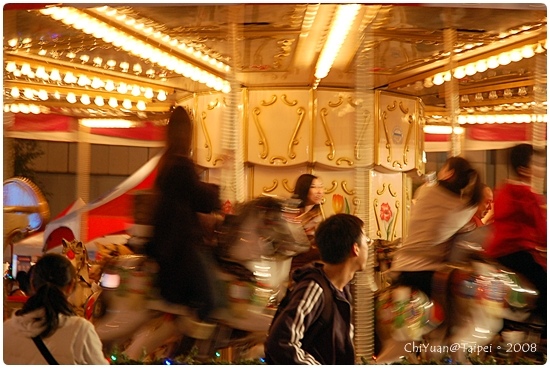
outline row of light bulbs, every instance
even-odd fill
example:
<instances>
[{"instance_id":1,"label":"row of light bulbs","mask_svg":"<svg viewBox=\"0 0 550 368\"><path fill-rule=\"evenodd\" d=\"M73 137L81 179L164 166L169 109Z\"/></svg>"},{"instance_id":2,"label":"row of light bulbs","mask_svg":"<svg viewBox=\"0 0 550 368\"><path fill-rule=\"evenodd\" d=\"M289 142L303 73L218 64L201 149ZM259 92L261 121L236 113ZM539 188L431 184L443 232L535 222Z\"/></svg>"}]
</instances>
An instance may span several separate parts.
<instances>
[{"instance_id":1,"label":"row of light bulbs","mask_svg":"<svg viewBox=\"0 0 550 368\"><path fill-rule=\"evenodd\" d=\"M491 124L498 123L496 124L511 123L531 123L536 122L543 123L547 123L547 114L504 114L490 115L481 114L477 115L458 115L458 123L462 125L465 124Z\"/></svg>"},{"instance_id":2,"label":"row of light bulbs","mask_svg":"<svg viewBox=\"0 0 550 368\"><path fill-rule=\"evenodd\" d=\"M184 61L147 43L140 40L117 29L74 8L66 7L49 7L39 11L43 14L49 16L54 19L92 36L143 59L148 60L153 63L205 85L210 88L227 93L231 91L229 82L209 72ZM171 38L168 42L172 42Z\"/></svg>"},{"instance_id":3,"label":"row of light bulbs","mask_svg":"<svg viewBox=\"0 0 550 368\"><path fill-rule=\"evenodd\" d=\"M31 114L49 113L49 109L45 108L44 106L40 106L35 104L14 103L12 104L4 104L4 113L21 113L26 114L33 113Z\"/></svg>"},{"instance_id":4,"label":"row of light bulbs","mask_svg":"<svg viewBox=\"0 0 550 368\"><path fill-rule=\"evenodd\" d=\"M45 90L37 90L30 88L23 88L23 96L29 100L34 100L37 98L40 100L45 101L49 99L49 93ZM82 94L78 99L75 93L69 92L65 97L66 101L72 104L76 103L79 99L83 105L88 105L92 103L91 97L87 94ZM103 107L105 105L105 101L104 97L100 95L96 95L93 100L93 103L99 107ZM116 109L119 105L119 100L114 97L108 97L107 104L111 107ZM134 105L139 111L144 111L147 106L144 100L140 100ZM10 95L14 98L19 98L22 94L16 86L11 89ZM123 99L121 103L122 107L129 110L132 108L132 101L128 99ZM53 96L56 100L61 100L61 95L58 91L54 91Z\"/></svg>"},{"instance_id":5,"label":"row of light bulbs","mask_svg":"<svg viewBox=\"0 0 550 368\"><path fill-rule=\"evenodd\" d=\"M102 6L97 8L94 8L97 12L105 14L110 18L114 18L118 21L123 22L137 32L148 37L152 37L157 40L163 42L172 47L176 47L190 56L197 58L224 72L230 72L230 67L224 63L215 59L204 53L191 47L175 38L169 36L160 31L155 31L153 27L147 26L142 22L109 6Z\"/></svg>"},{"instance_id":6,"label":"row of light bulbs","mask_svg":"<svg viewBox=\"0 0 550 368\"><path fill-rule=\"evenodd\" d=\"M130 94L136 97L140 96L143 91L143 96L148 99L155 97L152 87L142 87L138 85L131 85L121 82L116 85L111 79L104 80L98 76L94 76L90 79L87 75L83 74L76 76L71 72L66 72L63 79L58 69L52 68L49 74L45 66L38 66L34 71L28 63L22 63L20 69L14 61L8 61L5 68L7 72L12 73L14 77L18 78L24 76L30 79L38 78L46 82L50 81L55 82L63 82L70 85L75 84L81 87L85 87L89 86L95 89L103 89L108 92L116 91L121 94ZM165 90L158 90L156 98L160 101L166 100L167 96ZM12 96L16 98L13 93L18 94L18 87L12 88Z\"/></svg>"},{"instance_id":7,"label":"row of light bulbs","mask_svg":"<svg viewBox=\"0 0 550 368\"><path fill-rule=\"evenodd\" d=\"M430 88L435 85L437 86L449 81L454 77L456 79L461 79L467 76L472 76L478 73L486 72L489 69L495 69L501 66L510 64L512 62L517 62L521 60L533 57L534 55L542 53L546 51L546 40L534 44L528 45L488 57L488 58L457 67L451 71L440 72L431 77L425 78L423 85L426 88Z\"/></svg>"},{"instance_id":8,"label":"row of light bulbs","mask_svg":"<svg viewBox=\"0 0 550 368\"><path fill-rule=\"evenodd\" d=\"M117 65L117 61L112 59L107 60L103 65L103 58L98 56L92 59L93 66L98 68L103 67L110 70L114 70ZM20 44L24 47L29 45L33 42L31 38L25 38L21 40L17 38L13 38L7 41L8 45L13 49L16 49ZM132 67L132 72L137 75L140 75L143 71L141 64L135 63ZM123 61L119 65L121 71L127 73L130 69L130 63ZM145 71L147 77L154 78L157 73L153 68L150 68ZM90 60L90 56L86 54L82 54L79 58L82 64L86 64ZM71 62L78 56L74 51L68 51L66 56ZM48 50L42 48L37 52L41 56L47 56ZM167 77L165 72L159 72L159 76L163 78Z\"/></svg>"}]
</instances>

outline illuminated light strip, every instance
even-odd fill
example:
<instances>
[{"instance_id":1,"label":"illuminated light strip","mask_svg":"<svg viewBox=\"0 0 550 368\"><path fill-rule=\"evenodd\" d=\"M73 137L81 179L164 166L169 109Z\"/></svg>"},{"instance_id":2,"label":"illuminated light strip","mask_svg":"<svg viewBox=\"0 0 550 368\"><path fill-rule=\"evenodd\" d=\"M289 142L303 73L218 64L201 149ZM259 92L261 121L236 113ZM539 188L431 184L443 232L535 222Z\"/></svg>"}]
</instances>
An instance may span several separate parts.
<instances>
[{"instance_id":1,"label":"illuminated light strip","mask_svg":"<svg viewBox=\"0 0 550 368\"><path fill-rule=\"evenodd\" d=\"M450 134L453 132L453 128L451 126L431 125L427 125L423 127L423 131L428 134ZM457 134L463 134L465 130L463 127L455 127L454 129L454 133Z\"/></svg>"},{"instance_id":2,"label":"illuminated light strip","mask_svg":"<svg viewBox=\"0 0 550 368\"><path fill-rule=\"evenodd\" d=\"M116 19L122 25L133 28L134 31L146 37L154 37L156 42L158 42L170 47L175 47L183 51L190 56L199 59L224 72L230 72L230 67L222 62L217 60L190 46L166 34L159 31L154 31L151 26L146 26L143 22L118 11L117 9L105 6L90 9L91 12L102 13L112 19ZM121 17L125 17L119 21Z\"/></svg>"},{"instance_id":3,"label":"illuminated light strip","mask_svg":"<svg viewBox=\"0 0 550 368\"><path fill-rule=\"evenodd\" d=\"M525 123L540 122L547 123L547 114L500 114L496 115L459 115L458 120L459 124L492 124L515 123Z\"/></svg>"},{"instance_id":4,"label":"illuminated light strip","mask_svg":"<svg viewBox=\"0 0 550 368\"><path fill-rule=\"evenodd\" d=\"M453 71L446 71L435 74L433 77L429 77L424 80L424 85L429 89L430 84L437 85L441 85L451 79L451 75L460 80L466 76L472 76L479 72L484 72L488 69L495 69L502 65L507 65L513 62L517 62L523 59L531 58L538 53L543 53L546 49L546 40L529 45L526 45L509 51L501 52L500 54L491 56L487 58L472 62L465 65L456 67Z\"/></svg>"},{"instance_id":5,"label":"illuminated light strip","mask_svg":"<svg viewBox=\"0 0 550 368\"><path fill-rule=\"evenodd\" d=\"M130 128L136 126L136 123L132 121L120 119L79 119L79 123L83 126L91 128Z\"/></svg>"},{"instance_id":6,"label":"illuminated light strip","mask_svg":"<svg viewBox=\"0 0 550 368\"><path fill-rule=\"evenodd\" d=\"M171 55L157 48L121 31L74 8L64 7L49 7L39 11L43 14L47 15L54 19L83 32L113 45L141 58L146 59L152 62L200 83L204 84L208 87L226 93L230 92L231 88L229 82L219 77Z\"/></svg>"},{"instance_id":7,"label":"illuminated light strip","mask_svg":"<svg viewBox=\"0 0 550 368\"><path fill-rule=\"evenodd\" d=\"M334 19L325 44L321 52L316 66L314 75L316 79L315 86L316 87L321 79L325 78L329 73L343 43L346 39L348 33L356 17L361 5L357 4L346 4L344 5L339 5Z\"/></svg>"}]
</instances>

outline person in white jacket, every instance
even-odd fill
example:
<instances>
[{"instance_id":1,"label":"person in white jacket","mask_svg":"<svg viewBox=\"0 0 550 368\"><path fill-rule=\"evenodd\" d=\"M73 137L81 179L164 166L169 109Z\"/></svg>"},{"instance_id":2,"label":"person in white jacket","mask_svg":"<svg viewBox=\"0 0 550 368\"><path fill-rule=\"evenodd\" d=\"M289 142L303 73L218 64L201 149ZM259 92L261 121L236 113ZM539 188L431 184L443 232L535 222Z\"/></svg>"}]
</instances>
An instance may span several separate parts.
<instances>
[{"instance_id":1,"label":"person in white jacket","mask_svg":"<svg viewBox=\"0 0 550 368\"><path fill-rule=\"evenodd\" d=\"M33 270L31 281L34 292L21 309L17 310L12 317L4 322L3 329L3 360L5 364L13 365L43 365L48 364L32 338L39 336L55 360L61 365L83 364L102 365L109 364L102 351L102 344L91 322L81 317L77 316L67 298L74 286L75 280L75 270L68 259L61 255L50 253L40 258Z\"/></svg>"},{"instance_id":2,"label":"person in white jacket","mask_svg":"<svg viewBox=\"0 0 550 368\"><path fill-rule=\"evenodd\" d=\"M391 268L394 277L399 275L396 283L420 289L430 297L433 276L436 271L445 265L451 252L452 240L455 235L465 228L477 210L482 198L483 184L478 173L467 160L461 157L455 156L448 159L437 175L438 180L436 184L425 186L416 198L416 202L412 207L408 227L409 231L403 242L403 246L395 253Z\"/></svg>"}]
</instances>

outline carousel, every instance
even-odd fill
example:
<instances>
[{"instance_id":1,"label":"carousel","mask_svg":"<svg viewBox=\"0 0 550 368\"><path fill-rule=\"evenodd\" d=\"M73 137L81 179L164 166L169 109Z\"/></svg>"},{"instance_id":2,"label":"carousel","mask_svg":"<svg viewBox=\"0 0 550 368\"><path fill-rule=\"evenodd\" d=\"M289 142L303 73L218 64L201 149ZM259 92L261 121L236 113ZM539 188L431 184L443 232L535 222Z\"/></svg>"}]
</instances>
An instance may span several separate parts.
<instances>
[{"instance_id":1,"label":"carousel","mask_svg":"<svg viewBox=\"0 0 550 368\"><path fill-rule=\"evenodd\" d=\"M308 238L289 217L297 208L291 199L297 177L309 172L324 180L323 214L349 213L360 217L371 240L368 270L357 274L352 285L357 363L425 363L422 350L400 355L407 344L422 342L422 336L441 322L430 301L421 296L393 293L386 273L394 252L405 238L415 190L440 168L448 156L463 156L472 162L490 188L508 178L506 153L517 143L530 143L540 152L547 152L547 9L543 3L478 4L413 3L393 4L174 4L30 4L14 3L3 6L4 168L4 320L26 300L24 295L13 295L17 273L25 272L47 251L68 255L78 272L78 286L71 300L79 314L93 322L111 362L143 362L169 364L199 362L262 362L262 343L284 289L292 257L302 252ZM211 243L220 259L213 272L224 285L228 304L216 316L216 323L200 323L188 308L166 304L151 287L156 269L142 251L151 234L151 209L155 201L151 192L171 110L180 105L192 113L194 126L192 155L203 181L220 185L225 223L210 221ZM444 355L437 363L546 363L546 341L540 339L540 326L528 323L533 291L518 278L514 291L489 306L484 299L449 300L469 312L457 319L457 340L469 353L459 357ZM532 188L546 197L546 154L536 158ZM485 348L509 343L521 350L498 354ZM497 271L477 268L461 275L464 280L474 274L482 278ZM493 329L506 317L516 322L514 329ZM482 339L466 326L478 326L486 332ZM476 310L489 310L495 312L480 321ZM482 240L463 240L480 248Z\"/></svg>"}]
</instances>

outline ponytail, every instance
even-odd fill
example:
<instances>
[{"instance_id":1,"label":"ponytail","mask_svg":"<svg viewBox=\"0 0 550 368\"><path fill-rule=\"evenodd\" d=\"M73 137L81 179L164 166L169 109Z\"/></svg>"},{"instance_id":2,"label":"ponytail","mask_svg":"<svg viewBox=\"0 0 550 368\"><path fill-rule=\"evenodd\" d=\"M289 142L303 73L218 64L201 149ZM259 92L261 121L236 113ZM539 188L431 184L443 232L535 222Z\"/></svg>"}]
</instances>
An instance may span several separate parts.
<instances>
[{"instance_id":1,"label":"ponytail","mask_svg":"<svg viewBox=\"0 0 550 368\"><path fill-rule=\"evenodd\" d=\"M59 314L61 314L69 316L76 315L72 305L68 301L63 291L57 286L50 283L46 283L39 288L27 301L22 308L16 312L16 315L23 315L39 309L44 309L45 311L44 331L39 335L43 338L51 335L58 328L59 322Z\"/></svg>"},{"instance_id":2,"label":"ponytail","mask_svg":"<svg viewBox=\"0 0 550 368\"><path fill-rule=\"evenodd\" d=\"M45 311L44 324L44 329L39 336L44 337L51 336L59 326L59 314L70 316L76 315L75 311L64 293L64 289L75 280L76 270L67 258L59 254L53 253L47 253L38 260L33 269L31 280L32 287L34 288L34 294L27 300L22 309L17 311L16 315L21 316L29 313L33 311L42 309Z\"/></svg>"}]
</instances>

